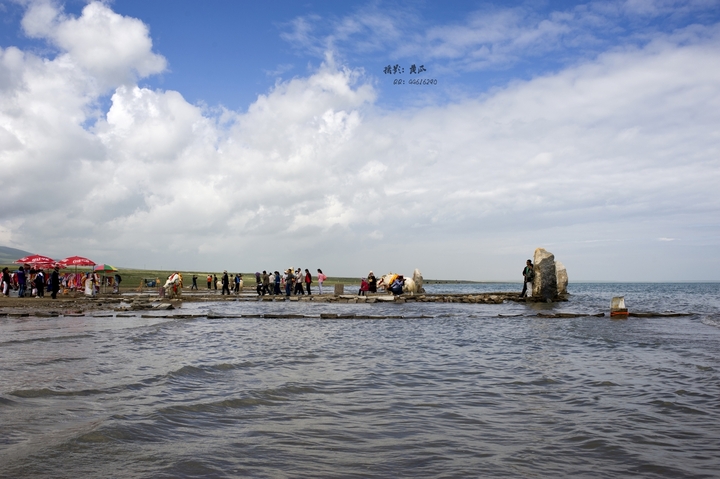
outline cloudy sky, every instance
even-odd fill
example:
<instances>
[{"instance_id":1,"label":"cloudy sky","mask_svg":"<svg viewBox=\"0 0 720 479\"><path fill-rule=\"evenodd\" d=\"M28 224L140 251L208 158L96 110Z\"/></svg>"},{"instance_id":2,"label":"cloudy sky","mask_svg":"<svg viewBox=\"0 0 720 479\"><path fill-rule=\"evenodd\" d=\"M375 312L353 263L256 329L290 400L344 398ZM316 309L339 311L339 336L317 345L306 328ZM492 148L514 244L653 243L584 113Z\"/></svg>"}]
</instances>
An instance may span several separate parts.
<instances>
[{"instance_id":1,"label":"cloudy sky","mask_svg":"<svg viewBox=\"0 0 720 479\"><path fill-rule=\"evenodd\" d=\"M519 280L521 269L536 247L545 247L566 265L571 280L720 280L720 8L716 0L635 0L586 2L338 2L334 1L202 2L174 0L94 2L0 1L0 244L60 258L76 254L120 266L149 268L250 271L300 266L346 276L420 268L427 279Z\"/></svg>"}]
</instances>

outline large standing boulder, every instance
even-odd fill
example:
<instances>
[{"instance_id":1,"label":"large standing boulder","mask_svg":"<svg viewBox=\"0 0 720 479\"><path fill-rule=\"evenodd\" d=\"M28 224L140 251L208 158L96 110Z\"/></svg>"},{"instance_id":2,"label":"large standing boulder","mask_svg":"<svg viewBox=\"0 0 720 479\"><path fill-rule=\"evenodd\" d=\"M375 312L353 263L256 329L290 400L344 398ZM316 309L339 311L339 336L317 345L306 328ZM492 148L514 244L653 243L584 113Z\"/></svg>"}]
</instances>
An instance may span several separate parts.
<instances>
[{"instance_id":1,"label":"large standing boulder","mask_svg":"<svg viewBox=\"0 0 720 479\"><path fill-rule=\"evenodd\" d=\"M567 291L568 281L568 277L566 269L562 262L556 260L555 264L556 268L557 290L558 295L564 295L568 294Z\"/></svg>"},{"instance_id":2,"label":"large standing boulder","mask_svg":"<svg viewBox=\"0 0 720 479\"><path fill-rule=\"evenodd\" d=\"M416 268L413 273L413 275L412 279L414 280L416 287L416 291L418 294L422 294L426 292L423 286L423 277L420 271Z\"/></svg>"},{"instance_id":3,"label":"large standing boulder","mask_svg":"<svg viewBox=\"0 0 720 479\"><path fill-rule=\"evenodd\" d=\"M556 266L553 254L542 248L537 248L534 253L534 278L532 286L532 297L544 300L553 300L557 295L558 289L558 285L556 273Z\"/></svg>"}]
</instances>

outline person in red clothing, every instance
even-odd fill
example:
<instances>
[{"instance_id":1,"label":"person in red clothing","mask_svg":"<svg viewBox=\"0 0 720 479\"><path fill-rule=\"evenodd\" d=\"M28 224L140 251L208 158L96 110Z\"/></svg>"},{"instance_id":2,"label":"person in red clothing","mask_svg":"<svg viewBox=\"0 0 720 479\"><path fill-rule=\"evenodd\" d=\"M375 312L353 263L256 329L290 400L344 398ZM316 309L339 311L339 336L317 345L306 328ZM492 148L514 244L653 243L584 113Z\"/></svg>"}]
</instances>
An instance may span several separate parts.
<instances>
[{"instance_id":1,"label":"person in red clothing","mask_svg":"<svg viewBox=\"0 0 720 479\"><path fill-rule=\"evenodd\" d=\"M360 289L358 295L363 296L365 296L367 292L369 289L369 284L366 278L361 278L361 282Z\"/></svg>"},{"instance_id":2,"label":"person in red clothing","mask_svg":"<svg viewBox=\"0 0 720 479\"><path fill-rule=\"evenodd\" d=\"M306 288L307 294L311 296L311 291L310 286L312 282L312 276L307 268L303 271L305 271L304 280Z\"/></svg>"}]
</instances>

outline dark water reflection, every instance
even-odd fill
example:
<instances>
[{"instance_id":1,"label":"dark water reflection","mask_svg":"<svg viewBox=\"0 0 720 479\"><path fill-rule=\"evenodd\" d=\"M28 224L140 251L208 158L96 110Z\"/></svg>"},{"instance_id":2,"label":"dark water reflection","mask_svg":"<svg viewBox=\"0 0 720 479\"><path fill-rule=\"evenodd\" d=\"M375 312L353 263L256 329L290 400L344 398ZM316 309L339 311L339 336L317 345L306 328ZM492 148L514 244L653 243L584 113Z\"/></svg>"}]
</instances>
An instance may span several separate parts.
<instances>
[{"instance_id":1,"label":"dark water reflection","mask_svg":"<svg viewBox=\"0 0 720 479\"><path fill-rule=\"evenodd\" d=\"M58 318L0 319L0 476L9 477L527 477L567 476L717 477L720 466L720 330L718 323L717 285L573 285L573 301L549 307L565 311L604 312L613 294L624 294L631 309L693 311L698 314L680 318L612 320L605 318L545 319L534 317L530 306L445 304L367 305L221 303L189 305L183 312L217 311L238 314L348 312L433 316L421 319L369 320L272 319ZM522 314L500 319L497 314Z\"/></svg>"}]
</instances>

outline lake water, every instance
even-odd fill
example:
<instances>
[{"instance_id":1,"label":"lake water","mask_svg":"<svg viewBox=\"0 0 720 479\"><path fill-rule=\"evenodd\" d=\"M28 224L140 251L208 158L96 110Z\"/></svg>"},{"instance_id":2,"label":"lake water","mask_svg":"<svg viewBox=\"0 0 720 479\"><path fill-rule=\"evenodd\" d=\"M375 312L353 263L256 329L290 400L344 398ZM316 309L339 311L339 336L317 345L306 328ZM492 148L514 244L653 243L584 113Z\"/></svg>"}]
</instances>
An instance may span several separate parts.
<instances>
[{"instance_id":1,"label":"lake water","mask_svg":"<svg viewBox=\"0 0 720 479\"><path fill-rule=\"evenodd\" d=\"M182 313L307 314L305 319L224 318L208 319L58 317L54 318L0 318L0 476L16 478L153 477L363 478L368 477L720 477L720 284L570 284L571 302L550 305L413 303L409 304L197 303L184 305ZM545 319L534 316L538 311L606 313L614 295L624 295L630 311L691 312L687 317L615 320L604 318ZM515 291L518 284L429 285L428 290L451 292ZM431 317L387 320L320 320L321 311Z\"/></svg>"}]
</instances>

